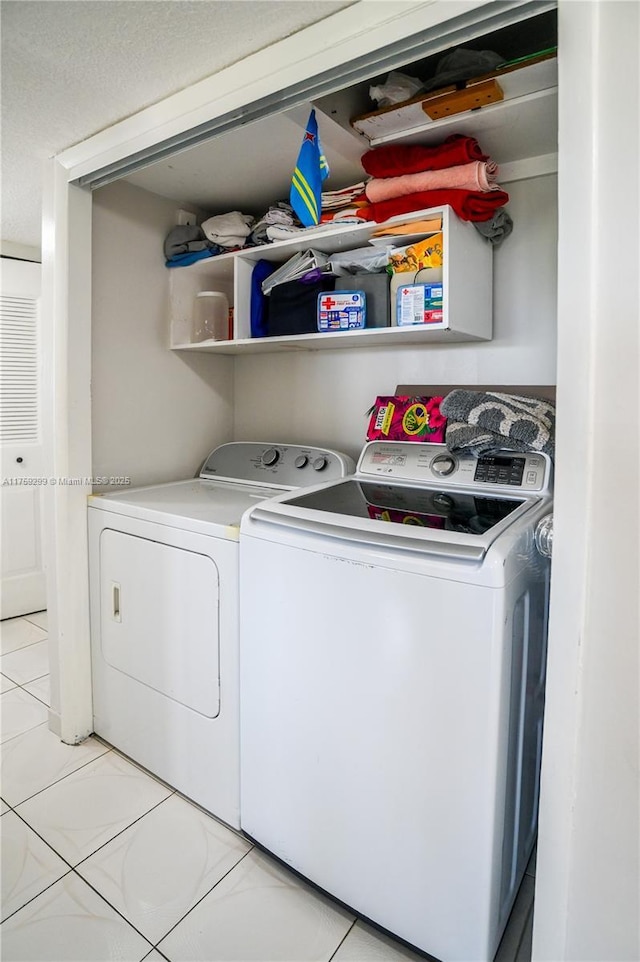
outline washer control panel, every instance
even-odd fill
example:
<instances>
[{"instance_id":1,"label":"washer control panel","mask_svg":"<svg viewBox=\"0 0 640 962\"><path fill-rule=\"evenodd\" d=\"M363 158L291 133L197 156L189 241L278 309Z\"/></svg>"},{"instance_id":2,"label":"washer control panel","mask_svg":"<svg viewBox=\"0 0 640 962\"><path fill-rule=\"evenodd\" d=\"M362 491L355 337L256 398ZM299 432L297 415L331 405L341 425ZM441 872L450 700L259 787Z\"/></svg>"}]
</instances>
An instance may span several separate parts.
<instances>
[{"instance_id":1,"label":"washer control panel","mask_svg":"<svg viewBox=\"0 0 640 962\"><path fill-rule=\"evenodd\" d=\"M317 484L322 480L336 480L354 472L355 464L352 458L338 451L318 447L255 442L230 442L215 449L208 457L200 473L200 478L206 480L220 479L261 483L288 488Z\"/></svg>"},{"instance_id":2,"label":"washer control panel","mask_svg":"<svg viewBox=\"0 0 640 962\"><path fill-rule=\"evenodd\" d=\"M456 461L454 457L450 455L440 454L433 459L431 463L431 469L433 473L440 477L445 477L453 473L456 468Z\"/></svg>"},{"instance_id":3,"label":"washer control panel","mask_svg":"<svg viewBox=\"0 0 640 962\"><path fill-rule=\"evenodd\" d=\"M393 441L388 442L374 441L368 443L362 451L358 464L358 473L380 479L415 482L436 482L440 485L481 489L492 487L504 489L541 493L551 489L552 463L547 455L540 453L523 453L505 449L492 455L477 457L471 454L452 454L445 445L413 442Z\"/></svg>"}]
</instances>

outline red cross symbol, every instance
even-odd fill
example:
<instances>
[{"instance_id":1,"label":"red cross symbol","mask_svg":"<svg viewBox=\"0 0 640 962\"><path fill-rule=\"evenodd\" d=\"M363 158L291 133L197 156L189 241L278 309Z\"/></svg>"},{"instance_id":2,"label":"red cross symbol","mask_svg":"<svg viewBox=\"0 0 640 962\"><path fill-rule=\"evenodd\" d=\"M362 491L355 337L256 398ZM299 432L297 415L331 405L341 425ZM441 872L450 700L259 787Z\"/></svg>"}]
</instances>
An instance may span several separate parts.
<instances>
[{"instance_id":1,"label":"red cross symbol","mask_svg":"<svg viewBox=\"0 0 640 962\"><path fill-rule=\"evenodd\" d=\"M332 298L328 297L324 299L324 306L326 309L330 309L335 306L337 302Z\"/></svg>"}]
</instances>

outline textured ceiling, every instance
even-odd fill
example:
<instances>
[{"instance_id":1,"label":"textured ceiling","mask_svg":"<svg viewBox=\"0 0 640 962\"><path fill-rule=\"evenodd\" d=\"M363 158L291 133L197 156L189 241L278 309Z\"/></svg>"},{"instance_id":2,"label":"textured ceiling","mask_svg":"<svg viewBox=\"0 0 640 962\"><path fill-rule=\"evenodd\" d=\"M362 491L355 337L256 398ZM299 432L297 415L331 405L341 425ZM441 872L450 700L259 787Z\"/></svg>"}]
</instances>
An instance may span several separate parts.
<instances>
[{"instance_id":1,"label":"textured ceiling","mask_svg":"<svg viewBox=\"0 0 640 962\"><path fill-rule=\"evenodd\" d=\"M0 4L1 30L2 184L1 237L4 241L40 247L42 161L143 108L351 4L352 0L133 0L3 0Z\"/></svg>"}]
</instances>

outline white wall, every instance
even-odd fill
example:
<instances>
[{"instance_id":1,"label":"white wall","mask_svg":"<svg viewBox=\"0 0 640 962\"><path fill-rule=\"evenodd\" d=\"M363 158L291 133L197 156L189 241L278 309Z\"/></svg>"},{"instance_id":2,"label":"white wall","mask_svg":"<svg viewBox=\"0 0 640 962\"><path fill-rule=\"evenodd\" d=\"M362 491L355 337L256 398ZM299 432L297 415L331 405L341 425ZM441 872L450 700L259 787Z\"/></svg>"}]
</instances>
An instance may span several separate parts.
<instances>
[{"instance_id":1,"label":"white wall","mask_svg":"<svg viewBox=\"0 0 640 962\"><path fill-rule=\"evenodd\" d=\"M639 513L640 361L639 338L640 188L637 163L640 150L639 73L640 3L607 1L561 3L559 10L559 91L560 191L558 405L554 548L533 950L534 961L635 962L640 958L640 881L639 554Z\"/></svg>"},{"instance_id":2,"label":"white wall","mask_svg":"<svg viewBox=\"0 0 640 962\"><path fill-rule=\"evenodd\" d=\"M128 476L134 485L191 477L213 447L232 438L232 423L233 359L198 355L185 356L168 350L168 271L164 265L162 242L174 223L176 204L121 181L95 192L93 207L93 246L92 419L93 476Z\"/></svg>"},{"instance_id":3,"label":"white wall","mask_svg":"<svg viewBox=\"0 0 640 962\"><path fill-rule=\"evenodd\" d=\"M419 346L241 356L236 359L235 390L235 438L251 439L332 445L356 457L364 443L367 420L365 414L378 394L392 394L399 383L426 384L468 383L555 384L556 370L557 176L550 175L507 185L510 196L509 209L515 224L514 232L494 253L494 338L490 342L449 345Z\"/></svg>"}]
</instances>

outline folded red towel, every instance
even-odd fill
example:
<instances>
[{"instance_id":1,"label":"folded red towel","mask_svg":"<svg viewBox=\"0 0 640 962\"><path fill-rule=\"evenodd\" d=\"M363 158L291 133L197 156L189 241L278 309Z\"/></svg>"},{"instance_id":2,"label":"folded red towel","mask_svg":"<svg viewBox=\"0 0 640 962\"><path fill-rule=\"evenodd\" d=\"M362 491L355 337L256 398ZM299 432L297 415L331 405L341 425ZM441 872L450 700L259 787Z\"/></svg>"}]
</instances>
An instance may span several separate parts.
<instances>
[{"instance_id":1,"label":"folded red towel","mask_svg":"<svg viewBox=\"0 0 640 962\"><path fill-rule=\"evenodd\" d=\"M484 161L488 159L488 155L484 154L475 138L453 134L441 144L430 147L418 145L388 145L372 149L361 157L362 166L369 175L376 177L391 177L428 170L438 170L453 166L460 165L476 160Z\"/></svg>"},{"instance_id":2,"label":"folded red towel","mask_svg":"<svg viewBox=\"0 0 640 962\"><path fill-rule=\"evenodd\" d=\"M497 209L508 203L509 195L503 190L483 192L458 189L443 189L416 193L370 205L359 210L359 216L367 220L381 223L395 216L417 210L436 208L449 205L461 219L469 221L486 221L493 217Z\"/></svg>"}]
</instances>

